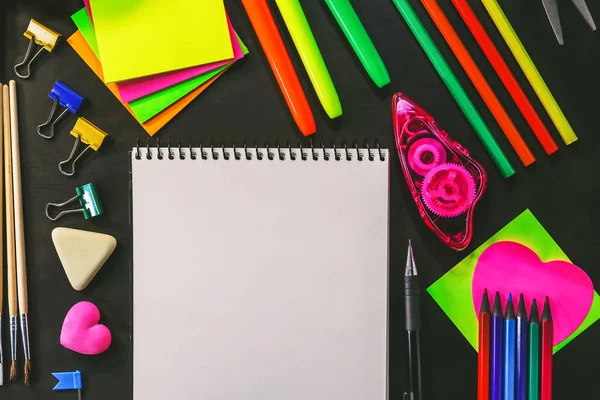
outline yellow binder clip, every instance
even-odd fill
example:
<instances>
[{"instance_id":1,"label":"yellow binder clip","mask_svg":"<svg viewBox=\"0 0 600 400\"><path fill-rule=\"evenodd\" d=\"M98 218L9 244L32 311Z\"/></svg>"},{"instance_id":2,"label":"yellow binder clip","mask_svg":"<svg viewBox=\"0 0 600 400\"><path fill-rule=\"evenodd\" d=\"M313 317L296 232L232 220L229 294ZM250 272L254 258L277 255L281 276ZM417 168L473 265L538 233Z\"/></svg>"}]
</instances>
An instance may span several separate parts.
<instances>
[{"instance_id":1,"label":"yellow binder clip","mask_svg":"<svg viewBox=\"0 0 600 400\"><path fill-rule=\"evenodd\" d=\"M69 157L65 160L59 163L59 169L61 173L67 176L72 176L75 172L75 163L90 149L97 151L101 146L104 140L108 135L85 118L79 117L70 133L70 134L75 137L75 142ZM80 142L88 146L76 156L75 154ZM63 167L64 164L70 165L70 172L65 171Z\"/></svg>"},{"instance_id":2,"label":"yellow binder clip","mask_svg":"<svg viewBox=\"0 0 600 400\"><path fill-rule=\"evenodd\" d=\"M19 78L29 78L31 74L30 67L32 63L41 53L44 50L52 52L58 41L61 36L62 35L41 24L33 19L31 19L27 29L23 35L30 40L26 53L22 62L14 66L14 71ZM38 51L29 59L33 50L34 44L40 47ZM25 65L27 73L23 75L19 73L19 68Z\"/></svg>"}]
</instances>

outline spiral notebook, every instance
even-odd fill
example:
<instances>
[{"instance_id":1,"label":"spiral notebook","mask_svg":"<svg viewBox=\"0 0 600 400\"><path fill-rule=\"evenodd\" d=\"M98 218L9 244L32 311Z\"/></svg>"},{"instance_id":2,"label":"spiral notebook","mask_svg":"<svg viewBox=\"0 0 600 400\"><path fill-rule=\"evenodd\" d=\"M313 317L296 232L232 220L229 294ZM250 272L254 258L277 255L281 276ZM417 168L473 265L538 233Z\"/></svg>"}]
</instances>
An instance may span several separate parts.
<instances>
[{"instance_id":1,"label":"spiral notebook","mask_svg":"<svg viewBox=\"0 0 600 400\"><path fill-rule=\"evenodd\" d=\"M388 233L389 181L388 151L376 149L272 148L134 148L132 151L133 274L133 400L194 399L227 400L385 400L387 396Z\"/></svg>"}]
</instances>

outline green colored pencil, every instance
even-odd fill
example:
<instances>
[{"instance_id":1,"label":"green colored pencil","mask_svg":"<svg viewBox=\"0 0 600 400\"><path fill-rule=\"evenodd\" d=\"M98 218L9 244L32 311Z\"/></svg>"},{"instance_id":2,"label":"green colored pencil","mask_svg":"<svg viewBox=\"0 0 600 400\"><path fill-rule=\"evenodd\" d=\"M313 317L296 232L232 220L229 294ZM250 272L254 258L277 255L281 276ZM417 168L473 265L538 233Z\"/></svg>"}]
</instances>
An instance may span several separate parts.
<instances>
[{"instance_id":1,"label":"green colored pencil","mask_svg":"<svg viewBox=\"0 0 600 400\"><path fill-rule=\"evenodd\" d=\"M428 33L412 7L407 0L392 0L411 30L456 101L470 123L478 135L484 146L499 169L504 178L511 176L515 173L514 169L492 134L447 63L441 53Z\"/></svg>"},{"instance_id":2,"label":"green colored pencil","mask_svg":"<svg viewBox=\"0 0 600 400\"><path fill-rule=\"evenodd\" d=\"M529 400L539 400L539 364L540 342L540 332L539 315L536 301L534 298L531 309L529 326L530 324L529 341L529 362L528 397Z\"/></svg>"}]
</instances>

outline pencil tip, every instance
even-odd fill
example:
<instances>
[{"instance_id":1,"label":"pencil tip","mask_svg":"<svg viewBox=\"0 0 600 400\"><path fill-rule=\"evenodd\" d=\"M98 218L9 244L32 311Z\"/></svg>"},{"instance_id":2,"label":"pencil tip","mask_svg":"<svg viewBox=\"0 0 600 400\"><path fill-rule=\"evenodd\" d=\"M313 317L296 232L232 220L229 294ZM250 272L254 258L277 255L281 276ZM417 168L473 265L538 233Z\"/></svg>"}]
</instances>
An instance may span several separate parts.
<instances>
[{"instance_id":1,"label":"pencil tip","mask_svg":"<svg viewBox=\"0 0 600 400\"><path fill-rule=\"evenodd\" d=\"M496 292L494 300L492 315L497 316L503 316L501 301L500 294L499 292Z\"/></svg>"},{"instance_id":2,"label":"pencil tip","mask_svg":"<svg viewBox=\"0 0 600 400\"><path fill-rule=\"evenodd\" d=\"M508 297L508 301L512 301L512 293L509 293Z\"/></svg>"},{"instance_id":3,"label":"pencil tip","mask_svg":"<svg viewBox=\"0 0 600 400\"><path fill-rule=\"evenodd\" d=\"M552 317L550 305L548 296L546 296L544 304L544 309L543 307L542 315L541 319L544 321L548 321L552 320Z\"/></svg>"},{"instance_id":4,"label":"pencil tip","mask_svg":"<svg viewBox=\"0 0 600 400\"><path fill-rule=\"evenodd\" d=\"M524 297L525 296L521 293L519 297L519 301L518 305L517 316L518 317L526 319L527 317L527 313L525 305Z\"/></svg>"},{"instance_id":5,"label":"pencil tip","mask_svg":"<svg viewBox=\"0 0 600 400\"><path fill-rule=\"evenodd\" d=\"M490 313L490 306L487 289L484 289L482 300L480 308L480 313Z\"/></svg>"}]
</instances>

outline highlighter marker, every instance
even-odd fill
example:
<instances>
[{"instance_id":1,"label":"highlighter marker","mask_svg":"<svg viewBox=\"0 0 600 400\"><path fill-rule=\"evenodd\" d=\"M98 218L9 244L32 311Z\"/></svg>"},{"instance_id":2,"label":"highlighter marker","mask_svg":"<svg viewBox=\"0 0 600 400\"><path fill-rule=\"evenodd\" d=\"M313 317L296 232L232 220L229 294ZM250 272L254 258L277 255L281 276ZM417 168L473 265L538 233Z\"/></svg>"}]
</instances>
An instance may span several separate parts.
<instances>
[{"instance_id":1,"label":"highlighter marker","mask_svg":"<svg viewBox=\"0 0 600 400\"><path fill-rule=\"evenodd\" d=\"M380 88L390 84L390 77L385 65L381 57L351 4L349 0L324 0L330 10L366 71L374 83Z\"/></svg>"},{"instance_id":2,"label":"highlighter marker","mask_svg":"<svg viewBox=\"0 0 600 400\"><path fill-rule=\"evenodd\" d=\"M309 104L292 63L268 6L265 0L241 0L257 36L294 119L302 134L306 136L316 133L316 124Z\"/></svg>"},{"instance_id":3,"label":"highlighter marker","mask_svg":"<svg viewBox=\"0 0 600 400\"><path fill-rule=\"evenodd\" d=\"M302 61L319 99L323 107L330 119L336 118L342 115L342 107L335 87L305 15L299 0L275 0Z\"/></svg>"}]
</instances>

